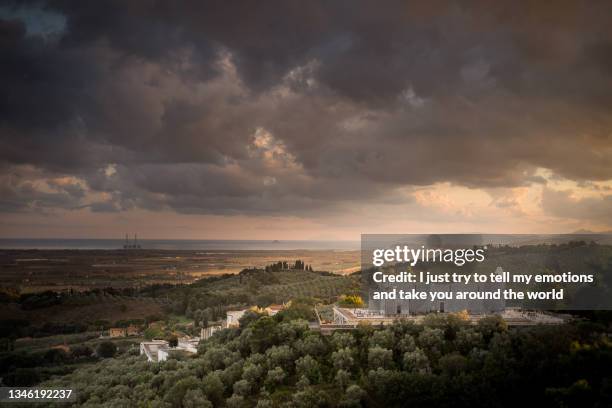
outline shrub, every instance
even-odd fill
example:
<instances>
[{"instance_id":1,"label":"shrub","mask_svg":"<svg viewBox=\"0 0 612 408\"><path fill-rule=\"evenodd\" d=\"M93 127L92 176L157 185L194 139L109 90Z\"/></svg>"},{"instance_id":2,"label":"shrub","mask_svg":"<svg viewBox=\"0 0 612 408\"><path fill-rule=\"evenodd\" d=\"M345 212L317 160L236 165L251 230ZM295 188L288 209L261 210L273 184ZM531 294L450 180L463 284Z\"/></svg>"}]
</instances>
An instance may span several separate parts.
<instances>
[{"instance_id":1,"label":"shrub","mask_svg":"<svg viewBox=\"0 0 612 408\"><path fill-rule=\"evenodd\" d=\"M114 357L117 351L117 348L115 344L109 341L106 341L99 344L96 350L96 354L100 357L105 358L109 358Z\"/></svg>"}]
</instances>

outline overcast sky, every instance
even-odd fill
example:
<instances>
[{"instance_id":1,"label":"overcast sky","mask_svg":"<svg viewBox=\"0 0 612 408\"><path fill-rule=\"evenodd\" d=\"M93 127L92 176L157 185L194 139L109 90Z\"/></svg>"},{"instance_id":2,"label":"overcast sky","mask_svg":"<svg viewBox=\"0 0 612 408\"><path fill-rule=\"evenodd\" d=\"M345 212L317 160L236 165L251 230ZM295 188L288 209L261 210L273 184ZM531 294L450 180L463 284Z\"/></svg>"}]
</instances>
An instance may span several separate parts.
<instances>
[{"instance_id":1,"label":"overcast sky","mask_svg":"<svg viewBox=\"0 0 612 408\"><path fill-rule=\"evenodd\" d=\"M360 233L463 232L571 232L579 229L612 230L612 7L609 2L475 2L470 6L437 6L436 2L282 1L185 1L118 1L90 2L69 1L1 2L0 12L0 237L118 237L129 231L148 238L358 239Z\"/></svg>"}]
</instances>

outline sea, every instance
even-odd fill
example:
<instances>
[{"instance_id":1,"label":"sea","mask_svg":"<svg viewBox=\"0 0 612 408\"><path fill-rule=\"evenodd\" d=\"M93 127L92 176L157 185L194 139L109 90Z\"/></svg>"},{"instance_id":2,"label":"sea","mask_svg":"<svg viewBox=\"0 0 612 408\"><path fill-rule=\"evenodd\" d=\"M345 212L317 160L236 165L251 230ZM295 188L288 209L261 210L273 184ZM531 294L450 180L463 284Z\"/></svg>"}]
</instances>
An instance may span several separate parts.
<instances>
[{"instance_id":1,"label":"sea","mask_svg":"<svg viewBox=\"0 0 612 408\"><path fill-rule=\"evenodd\" d=\"M313 240L175 240L153 239L139 239L138 243L142 249L165 250L293 250L328 250L347 251L360 249L360 241L335 241ZM0 238L0 249L73 249L90 250L95 249L108 250L121 249L125 244L125 239L12 239Z\"/></svg>"}]
</instances>

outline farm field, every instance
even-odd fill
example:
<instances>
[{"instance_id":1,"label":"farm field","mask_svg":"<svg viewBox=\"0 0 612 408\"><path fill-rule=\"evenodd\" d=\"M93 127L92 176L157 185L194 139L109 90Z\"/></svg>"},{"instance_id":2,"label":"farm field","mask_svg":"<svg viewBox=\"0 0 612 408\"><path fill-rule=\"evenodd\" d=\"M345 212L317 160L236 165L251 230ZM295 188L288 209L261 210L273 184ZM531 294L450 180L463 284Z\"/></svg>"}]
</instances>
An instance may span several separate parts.
<instances>
[{"instance_id":1,"label":"farm field","mask_svg":"<svg viewBox=\"0 0 612 408\"><path fill-rule=\"evenodd\" d=\"M33 325L41 325L47 323L55 323L60 324L71 323L92 322L96 320L106 320L112 322L120 320L137 319L142 319L152 315L159 315L163 313L164 299L140 298L136 297L104 296L99 295L95 298L90 294L86 296L74 295L65 303L31 310L25 310L18 304L14 303L4 304L0 309L0 320L11 319L17 319L29 321ZM73 297L88 297L88 303L74 301Z\"/></svg>"},{"instance_id":2,"label":"farm field","mask_svg":"<svg viewBox=\"0 0 612 408\"><path fill-rule=\"evenodd\" d=\"M45 290L62 291L71 289L79 291L106 287L121 288L139 288L147 285L168 283L172 284L189 283L205 276L237 273L246 268L260 268L268 264L281 260L291 261L301 259L316 270L342 274L351 273L359 269L359 251L306 250L252 251L203 251L181 250L143 250L0 250L0 281L4 288L12 288L21 293L40 292Z\"/></svg>"}]
</instances>

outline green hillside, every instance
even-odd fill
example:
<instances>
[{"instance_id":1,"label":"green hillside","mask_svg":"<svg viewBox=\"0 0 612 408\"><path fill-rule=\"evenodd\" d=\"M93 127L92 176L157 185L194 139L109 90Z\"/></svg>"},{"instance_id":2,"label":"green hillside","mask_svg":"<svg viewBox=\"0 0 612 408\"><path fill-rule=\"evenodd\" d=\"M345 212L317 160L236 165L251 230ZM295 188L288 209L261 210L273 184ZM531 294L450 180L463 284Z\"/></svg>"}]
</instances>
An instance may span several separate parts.
<instances>
[{"instance_id":1,"label":"green hillside","mask_svg":"<svg viewBox=\"0 0 612 408\"><path fill-rule=\"evenodd\" d=\"M327 337L310 330L304 320L285 321L278 318L262 317L241 328L223 330L201 345L198 355L154 363L147 363L143 357L125 355L77 370L73 373L44 383L44 387L70 387L76 389L79 407L109 406L126 407L306 407L509 407L524 406L603 407L608 405L612 381L612 344L599 326L566 326L507 329L503 322L495 318L484 319L476 326L470 326L456 317L430 318L424 326L401 322L383 329L365 326L353 331L339 332Z\"/></svg>"}]
</instances>

